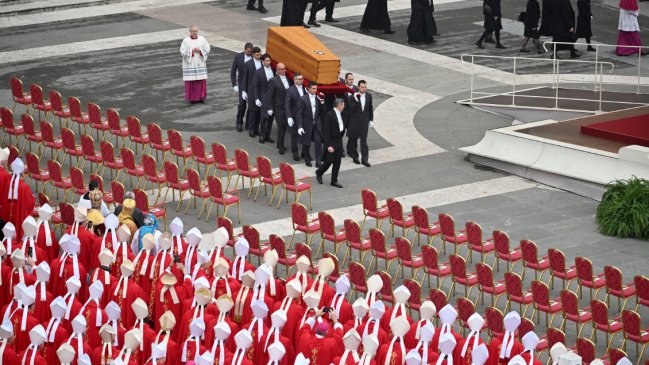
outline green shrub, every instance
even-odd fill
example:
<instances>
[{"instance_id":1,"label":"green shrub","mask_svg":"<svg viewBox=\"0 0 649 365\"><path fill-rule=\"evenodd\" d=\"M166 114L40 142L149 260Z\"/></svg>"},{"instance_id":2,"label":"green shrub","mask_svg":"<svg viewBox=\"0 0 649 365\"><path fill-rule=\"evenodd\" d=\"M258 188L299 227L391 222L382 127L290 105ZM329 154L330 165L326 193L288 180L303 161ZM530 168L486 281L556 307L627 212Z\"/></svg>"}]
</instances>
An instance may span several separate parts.
<instances>
[{"instance_id":1,"label":"green shrub","mask_svg":"<svg viewBox=\"0 0 649 365\"><path fill-rule=\"evenodd\" d=\"M634 176L628 180L616 180L609 184L598 207L596 216L600 232L606 235L624 238L632 237L647 240L649 239L649 180L638 178Z\"/></svg>"}]
</instances>

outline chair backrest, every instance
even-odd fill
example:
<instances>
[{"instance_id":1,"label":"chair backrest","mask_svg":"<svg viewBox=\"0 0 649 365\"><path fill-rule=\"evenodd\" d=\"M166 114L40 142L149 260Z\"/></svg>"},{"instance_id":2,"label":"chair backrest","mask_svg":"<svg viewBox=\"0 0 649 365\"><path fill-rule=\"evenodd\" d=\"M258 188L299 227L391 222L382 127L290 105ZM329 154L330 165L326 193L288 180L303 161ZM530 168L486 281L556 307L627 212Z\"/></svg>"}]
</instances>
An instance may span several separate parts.
<instances>
[{"instance_id":1,"label":"chair backrest","mask_svg":"<svg viewBox=\"0 0 649 365\"><path fill-rule=\"evenodd\" d=\"M143 154L141 160L145 174L147 177L152 178L156 178L158 174L157 168L156 161L152 156L147 154Z\"/></svg>"},{"instance_id":2,"label":"chair backrest","mask_svg":"<svg viewBox=\"0 0 649 365\"><path fill-rule=\"evenodd\" d=\"M181 133L175 130L171 129L166 131L168 132L167 133L168 139L171 149L177 152L182 152L184 148L183 145L182 137Z\"/></svg>"},{"instance_id":3,"label":"chair backrest","mask_svg":"<svg viewBox=\"0 0 649 365\"><path fill-rule=\"evenodd\" d=\"M368 211L374 212L378 211L378 202L377 197L375 192L369 189L362 189L361 192L362 205L363 207L364 213Z\"/></svg>"},{"instance_id":4,"label":"chair backrest","mask_svg":"<svg viewBox=\"0 0 649 365\"><path fill-rule=\"evenodd\" d=\"M117 132L121 131L121 123L119 114L116 110L108 108L106 112L108 124L110 128L113 132Z\"/></svg>"},{"instance_id":5,"label":"chair backrest","mask_svg":"<svg viewBox=\"0 0 649 365\"><path fill-rule=\"evenodd\" d=\"M201 182L200 177L198 173L195 169L189 168L186 171L189 187L193 192L200 192L201 190Z\"/></svg>"},{"instance_id":6,"label":"chair backrest","mask_svg":"<svg viewBox=\"0 0 649 365\"><path fill-rule=\"evenodd\" d=\"M247 172L250 170L249 163L248 153L244 150L240 149L235 149L235 158L236 164L238 169L243 172Z\"/></svg>"},{"instance_id":7,"label":"chair backrest","mask_svg":"<svg viewBox=\"0 0 649 365\"><path fill-rule=\"evenodd\" d=\"M634 284L636 291L637 298L645 301L649 301L649 278L646 277L642 275L638 275L634 277Z\"/></svg>"},{"instance_id":8,"label":"chair backrest","mask_svg":"<svg viewBox=\"0 0 649 365\"><path fill-rule=\"evenodd\" d=\"M416 228L421 228L428 229L429 225L429 221L428 212L424 209L416 205L415 204L412 208L413 217Z\"/></svg>"},{"instance_id":9,"label":"chair backrest","mask_svg":"<svg viewBox=\"0 0 649 365\"><path fill-rule=\"evenodd\" d=\"M533 297L535 303L540 305L549 306L550 302L550 291L548 285L538 280L534 280L531 284L531 289Z\"/></svg>"},{"instance_id":10,"label":"chair backrest","mask_svg":"<svg viewBox=\"0 0 649 365\"><path fill-rule=\"evenodd\" d=\"M256 159L257 163L257 167L260 175L262 178L271 179L273 174L272 173L272 167L270 159L264 156L257 156Z\"/></svg>"},{"instance_id":11,"label":"chair backrest","mask_svg":"<svg viewBox=\"0 0 649 365\"><path fill-rule=\"evenodd\" d=\"M26 114L22 114L21 119L22 124L25 134L29 136L34 136L36 131L35 130L34 120L31 115Z\"/></svg>"},{"instance_id":12,"label":"chair backrest","mask_svg":"<svg viewBox=\"0 0 649 365\"><path fill-rule=\"evenodd\" d=\"M207 178L207 183L208 187L211 197L219 199L223 199L223 191L221 179L218 176L210 175Z\"/></svg>"},{"instance_id":13,"label":"chair backrest","mask_svg":"<svg viewBox=\"0 0 649 365\"><path fill-rule=\"evenodd\" d=\"M328 213L324 211L318 212L318 219L320 227L321 233L323 235L336 235L335 222L332 216Z\"/></svg>"},{"instance_id":14,"label":"chair backrest","mask_svg":"<svg viewBox=\"0 0 649 365\"><path fill-rule=\"evenodd\" d=\"M367 286L366 278L365 273L365 269L363 265L357 262L351 262L349 265L349 279L355 290L358 287L362 287L366 288Z\"/></svg>"},{"instance_id":15,"label":"chair backrest","mask_svg":"<svg viewBox=\"0 0 649 365\"><path fill-rule=\"evenodd\" d=\"M54 142L54 134L52 125L49 122L45 121L40 121L40 129L41 135L44 141L46 142L50 142L50 143ZM2 111L1 108L0 111ZM4 123L4 118L3 121Z\"/></svg>"},{"instance_id":16,"label":"chair backrest","mask_svg":"<svg viewBox=\"0 0 649 365\"><path fill-rule=\"evenodd\" d=\"M556 343L562 343L568 347L568 346L566 342L566 337L564 332L559 329L551 327L546 328L546 337L548 344L548 348L552 348Z\"/></svg>"},{"instance_id":17,"label":"chair backrest","mask_svg":"<svg viewBox=\"0 0 649 365\"><path fill-rule=\"evenodd\" d=\"M510 252L510 239L507 233L503 231L499 230L494 230L492 233L495 248L498 253L509 256Z\"/></svg>"},{"instance_id":18,"label":"chair backrest","mask_svg":"<svg viewBox=\"0 0 649 365\"><path fill-rule=\"evenodd\" d=\"M402 205L397 199L393 198L388 198L386 202L387 204L389 215L391 220L403 221L403 214L403 209Z\"/></svg>"},{"instance_id":19,"label":"chair backrest","mask_svg":"<svg viewBox=\"0 0 649 365\"><path fill-rule=\"evenodd\" d=\"M450 215L443 213L439 213L438 216L439 223L440 229L443 235L453 237L455 236L455 229L454 220Z\"/></svg>"},{"instance_id":20,"label":"chair backrest","mask_svg":"<svg viewBox=\"0 0 649 365\"><path fill-rule=\"evenodd\" d=\"M286 246L285 242L283 238L275 234L270 234L269 239L270 245L272 249L276 250L277 254L280 259L285 259L286 257Z\"/></svg>"},{"instance_id":21,"label":"chair backrest","mask_svg":"<svg viewBox=\"0 0 649 365\"><path fill-rule=\"evenodd\" d=\"M216 220L217 228L221 228L222 227L226 229L230 238L232 241L235 237L233 230L234 228L232 221L227 217L221 216L222 217L217 216Z\"/></svg>"},{"instance_id":22,"label":"chair backrest","mask_svg":"<svg viewBox=\"0 0 649 365\"><path fill-rule=\"evenodd\" d=\"M245 239L248 241L250 248L257 250L261 249L260 248L260 236L259 232L254 226L248 225L244 225L242 228L242 233Z\"/></svg>"},{"instance_id":23,"label":"chair backrest","mask_svg":"<svg viewBox=\"0 0 649 365\"><path fill-rule=\"evenodd\" d=\"M485 309L485 321L487 326L493 335L501 334L505 332L503 321L504 317L503 313L497 308L493 307L489 307Z\"/></svg>"},{"instance_id":24,"label":"chair backrest","mask_svg":"<svg viewBox=\"0 0 649 365\"><path fill-rule=\"evenodd\" d=\"M5 128L14 128L13 117L13 112L9 109L5 107L1 107L3 108L0 108L0 119L2 119L2 122Z\"/></svg>"},{"instance_id":25,"label":"chair backrest","mask_svg":"<svg viewBox=\"0 0 649 365\"><path fill-rule=\"evenodd\" d=\"M479 224L472 221L467 221L465 225L466 234L468 243L473 247L482 247L482 229Z\"/></svg>"},{"instance_id":26,"label":"chair backrest","mask_svg":"<svg viewBox=\"0 0 649 365\"><path fill-rule=\"evenodd\" d=\"M538 264L538 248L536 244L532 240L524 239L520 241L521 252L523 259L525 263L534 264Z\"/></svg>"},{"instance_id":27,"label":"chair backrest","mask_svg":"<svg viewBox=\"0 0 649 365\"><path fill-rule=\"evenodd\" d=\"M299 257L304 256L308 258L310 263L313 263L312 254L311 248L307 245L303 243L296 243L295 248L295 254Z\"/></svg>"},{"instance_id":28,"label":"chair backrest","mask_svg":"<svg viewBox=\"0 0 649 365\"><path fill-rule=\"evenodd\" d=\"M449 255L449 261L453 278L462 278L462 279L466 278L466 262L463 257L456 255Z\"/></svg>"},{"instance_id":29,"label":"chair backrest","mask_svg":"<svg viewBox=\"0 0 649 365\"><path fill-rule=\"evenodd\" d=\"M622 358L627 357L627 354L622 349L616 348L611 347L608 352L609 360L609 364L617 364Z\"/></svg>"},{"instance_id":30,"label":"chair backrest","mask_svg":"<svg viewBox=\"0 0 649 365\"><path fill-rule=\"evenodd\" d=\"M304 226L308 225L308 221L307 210L303 204L299 203L291 203L291 216L293 224L296 225Z\"/></svg>"},{"instance_id":31,"label":"chair backrest","mask_svg":"<svg viewBox=\"0 0 649 365\"><path fill-rule=\"evenodd\" d=\"M290 185L292 186L296 185L295 171L293 167L293 166L287 163L280 163L279 166L280 174L282 178L282 180L286 185Z\"/></svg>"},{"instance_id":32,"label":"chair backrest","mask_svg":"<svg viewBox=\"0 0 649 365\"><path fill-rule=\"evenodd\" d=\"M105 192L104 188L104 184L103 179L101 176L94 173L91 173L89 176L89 181L96 181L98 185L98 187L97 189L103 193Z\"/></svg>"},{"instance_id":33,"label":"chair backrest","mask_svg":"<svg viewBox=\"0 0 649 365\"><path fill-rule=\"evenodd\" d=\"M206 158L205 145L204 141L201 137L193 135L191 136L190 137L190 146L192 153L194 157L202 158Z\"/></svg>"},{"instance_id":34,"label":"chair backrest","mask_svg":"<svg viewBox=\"0 0 649 365\"><path fill-rule=\"evenodd\" d=\"M136 203L136 207L142 211L143 213L149 211L149 199L147 193L144 191L137 188L133 190L135 203Z\"/></svg>"},{"instance_id":35,"label":"chair backrest","mask_svg":"<svg viewBox=\"0 0 649 365\"><path fill-rule=\"evenodd\" d=\"M406 279L403 281L403 285L410 291L410 298L408 299L408 303L410 304L421 305L421 286L416 280L410 279Z\"/></svg>"},{"instance_id":36,"label":"chair backrest","mask_svg":"<svg viewBox=\"0 0 649 365\"><path fill-rule=\"evenodd\" d=\"M361 236L361 232L359 224L355 220L346 219L344 222L344 229L346 237L349 242L356 243L360 243L362 240Z\"/></svg>"},{"instance_id":37,"label":"chair backrest","mask_svg":"<svg viewBox=\"0 0 649 365\"><path fill-rule=\"evenodd\" d=\"M383 253L386 252L386 248L385 237L384 233L380 230L373 228L372 227L369 231L369 237L371 246L374 251Z\"/></svg>"},{"instance_id":38,"label":"chair backrest","mask_svg":"<svg viewBox=\"0 0 649 365\"><path fill-rule=\"evenodd\" d=\"M124 200L125 191L125 187L124 186L121 182L114 180L112 181L111 182L111 190L115 204L122 204Z\"/></svg>"},{"instance_id":39,"label":"chair backrest","mask_svg":"<svg viewBox=\"0 0 649 365\"><path fill-rule=\"evenodd\" d=\"M32 101L34 105L43 106L44 104L44 99L42 87L37 84L31 84L30 87L30 92L32 99Z\"/></svg>"},{"instance_id":40,"label":"chair backrest","mask_svg":"<svg viewBox=\"0 0 649 365\"><path fill-rule=\"evenodd\" d=\"M9 156L6 164L10 166L13 162L14 160L20 156L20 152L16 146L10 145L9 147L8 145L9 152Z\"/></svg>"},{"instance_id":41,"label":"chair backrest","mask_svg":"<svg viewBox=\"0 0 649 365\"><path fill-rule=\"evenodd\" d=\"M225 165L228 161L227 156L227 152L226 148L223 144L219 143L212 143L211 145L212 153L214 157L217 164Z\"/></svg>"},{"instance_id":42,"label":"chair backrest","mask_svg":"<svg viewBox=\"0 0 649 365\"><path fill-rule=\"evenodd\" d=\"M72 166L71 168L70 166L70 177L72 185L75 189L80 190L85 190L85 186L83 172L82 170L76 167Z\"/></svg>"},{"instance_id":43,"label":"chair backrest","mask_svg":"<svg viewBox=\"0 0 649 365\"><path fill-rule=\"evenodd\" d=\"M61 137L64 147L68 150L75 150L76 148L75 135L73 131L67 128L62 128L61 131Z\"/></svg>"},{"instance_id":44,"label":"chair backrest","mask_svg":"<svg viewBox=\"0 0 649 365\"><path fill-rule=\"evenodd\" d=\"M582 364L587 365L591 363L596 357L595 350L595 346L593 342L588 339L584 338L576 338L576 351L578 355L582 358Z\"/></svg>"},{"instance_id":45,"label":"chair backrest","mask_svg":"<svg viewBox=\"0 0 649 365\"><path fill-rule=\"evenodd\" d=\"M458 316L460 320L466 324L470 316L475 313L475 308L471 300L463 297L458 297L456 301L457 307Z\"/></svg>"},{"instance_id":46,"label":"chair backrest","mask_svg":"<svg viewBox=\"0 0 649 365\"><path fill-rule=\"evenodd\" d=\"M136 168L136 163L134 153L131 149L122 148L120 152L120 155L123 163L126 168L130 170L135 170Z\"/></svg>"},{"instance_id":47,"label":"chair backrest","mask_svg":"<svg viewBox=\"0 0 649 365\"><path fill-rule=\"evenodd\" d=\"M395 237L395 244L398 258L400 262L407 261L413 261L412 255L412 251L411 244L407 238L403 237Z\"/></svg>"},{"instance_id":48,"label":"chair backrest","mask_svg":"<svg viewBox=\"0 0 649 365\"><path fill-rule=\"evenodd\" d=\"M148 123L147 126L147 133L151 144L159 145L163 145L162 132L161 127L156 123Z\"/></svg>"},{"instance_id":49,"label":"chair backrest","mask_svg":"<svg viewBox=\"0 0 649 365\"><path fill-rule=\"evenodd\" d=\"M439 269L439 254L436 248L432 246L425 245L421 246L421 251L422 257L424 264L428 269L437 270Z\"/></svg>"},{"instance_id":50,"label":"chair backrest","mask_svg":"<svg viewBox=\"0 0 649 365\"><path fill-rule=\"evenodd\" d=\"M605 302L600 300L594 299L591 302L591 310L593 321L594 322L600 325L609 326L608 307Z\"/></svg>"},{"instance_id":51,"label":"chair backrest","mask_svg":"<svg viewBox=\"0 0 649 365\"><path fill-rule=\"evenodd\" d=\"M163 165L163 169L167 182L173 184L178 184L179 182L178 171L178 166L174 163L176 162L168 161L164 161Z\"/></svg>"},{"instance_id":52,"label":"chair backrest","mask_svg":"<svg viewBox=\"0 0 649 365\"><path fill-rule=\"evenodd\" d=\"M565 273L566 269L566 259L564 254L561 250L553 248L548 249L548 253L550 269L554 272Z\"/></svg>"},{"instance_id":53,"label":"chair backrest","mask_svg":"<svg viewBox=\"0 0 649 365\"><path fill-rule=\"evenodd\" d=\"M51 179L56 182L62 182L63 180L62 174L61 167L60 163L55 160L48 160L47 163L47 168L49 172Z\"/></svg>"},{"instance_id":54,"label":"chair backrest","mask_svg":"<svg viewBox=\"0 0 649 365\"><path fill-rule=\"evenodd\" d=\"M69 203L65 202L61 202L59 205L59 209L61 216L62 222L66 225L70 226L70 225L74 224L75 220L74 214L75 208Z\"/></svg>"},{"instance_id":55,"label":"chair backrest","mask_svg":"<svg viewBox=\"0 0 649 365\"><path fill-rule=\"evenodd\" d=\"M592 262L588 258L582 257L575 257L575 264L577 275L579 281L593 281L594 275Z\"/></svg>"},{"instance_id":56,"label":"chair backrest","mask_svg":"<svg viewBox=\"0 0 649 365\"><path fill-rule=\"evenodd\" d=\"M562 290L560 293L560 297L562 305L562 309L564 313L574 315L579 315L579 304L577 295L573 292L569 290Z\"/></svg>"},{"instance_id":57,"label":"chair backrest","mask_svg":"<svg viewBox=\"0 0 649 365\"><path fill-rule=\"evenodd\" d=\"M134 138L139 138L142 136L141 129L141 124L140 119L134 116L127 116L126 120L127 126L128 131L131 138L136 137Z\"/></svg>"},{"instance_id":58,"label":"chair backrest","mask_svg":"<svg viewBox=\"0 0 649 365\"><path fill-rule=\"evenodd\" d=\"M623 328L625 335L630 334L639 337L641 336L641 320L640 315L636 312L632 310L622 310L621 320L622 318Z\"/></svg>"},{"instance_id":59,"label":"chair backrest","mask_svg":"<svg viewBox=\"0 0 649 365\"><path fill-rule=\"evenodd\" d=\"M100 141L100 151L102 155L102 157L105 162L114 163L116 161L114 153L114 148L111 142L105 141Z\"/></svg>"},{"instance_id":60,"label":"chair backrest","mask_svg":"<svg viewBox=\"0 0 649 365\"><path fill-rule=\"evenodd\" d=\"M436 288L431 288L429 292L429 296L428 298L435 306L438 312L441 308L442 308L448 303L448 299L446 293L440 289Z\"/></svg>"},{"instance_id":61,"label":"chair backrest","mask_svg":"<svg viewBox=\"0 0 649 365\"><path fill-rule=\"evenodd\" d=\"M604 274L607 291L612 290L621 291L623 286L623 280L622 273L617 267L611 266L604 266Z\"/></svg>"},{"instance_id":62,"label":"chair backrest","mask_svg":"<svg viewBox=\"0 0 649 365\"><path fill-rule=\"evenodd\" d=\"M481 287L491 288L494 286L493 277L493 272L491 266L483 263L476 263L475 267L478 281Z\"/></svg>"},{"instance_id":63,"label":"chair backrest","mask_svg":"<svg viewBox=\"0 0 649 365\"><path fill-rule=\"evenodd\" d=\"M523 297L523 286L521 277L517 274L513 272L505 272L504 275L506 290L508 297L512 296Z\"/></svg>"},{"instance_id":64,"label":"chair backrest","mask_svg":"<svg viewBox=\"0 0 649 365\"><path fill-rule=\"evenodd\" d=\"M379 275L382 279L383 285L380 291L381 297L383 300L387 300L393 302L394 302L394 296L392 284L392 279L390 274L386 272L381 270L377 270L375 274Z\"/></svg>"},{"instance_id":65,"label":"chair backrest","mask_svg":"<svg viewBox=\"0 0 649 365\"><path fill-rule=\"evenodd\" d=\"M93 137L88 134L83 134L80 136L80 140L83 153L86 156L96 157L95 150L94 141Z\"/></svg>"},{"instance_id":66,"label":"chair backrest","mask_svg":"<svg viewBox=\"0 0 649 365\"><path fill-rule=\"evenodd\" d=\"M535 328L534 322L527 318L521 317L521 322L518 327L517 330L519 336L519 340L522 341L522 338L529 332L534 331L534 326Z\"/></svg>"},{"instance_id":67,"label":"chair backrest","mask_svg":"<svg viewBox=\"0 0 649 365\"><path fill-rule=\"evenodd\" d=\"M63 109L63 103L61 95L58 91L54 90L51 90L49 94L49 100L54 111L61 112Z\"/></svg>"},{"instance_id":68,"label":"chair backrest","mask_svg":"<svg viewBox=\"0 0 649 365\"><path fill-rule=\"evenodd\" d=\"M29 152L25 154L26 164L26 165L28 173L31 174L39 175L41 170L40 167L40 160L39 158L36 154Z\"/></svg>"},{"instance_id":69,"label":"chair backrest","mask_svg":"<svg viewBox=\"0 0 649 365\"><path fill-rule=\"evenodd\" d=\"M69 97L68 100L68 104L70 111L71 116L75 118L80 118L82 114L81 105L81 103L79 99L75 97Z\"/></svg>"},{"instance_id":70,"label":"chair backrest","mask_svg":"<svg viewBox=\"0 0 649 365\"><path fill-rule=\"evenodd\" d=\"M10 84L12 92L12 95L15 101L16 98L23 98L23 84L21 80L13 76L10 80Z\"/></svg>"},{"instance_id":71,"label":"chair backrest","mask_svg":"<svg viewBox=\"0 0 649 365\"><path fill-rule=\"evenodd\" d=\"M89 103L87 107L88 118L89 118L90 123L96 126L101 126L102 122L101 117L101 110L99 106L97 104L93 103Z\"/></svg>"},{"instance_id":72,"label":"chair backrest","mask_svg":"<svg viewBox=\"0 0 649 365\"><path fill-rule=\"evenodd\" d=\"M43 193L39 192L38 195L39 206L42 206L46 204L50 205L50 201L48 197Z\"/></svg>"}]
</instances>

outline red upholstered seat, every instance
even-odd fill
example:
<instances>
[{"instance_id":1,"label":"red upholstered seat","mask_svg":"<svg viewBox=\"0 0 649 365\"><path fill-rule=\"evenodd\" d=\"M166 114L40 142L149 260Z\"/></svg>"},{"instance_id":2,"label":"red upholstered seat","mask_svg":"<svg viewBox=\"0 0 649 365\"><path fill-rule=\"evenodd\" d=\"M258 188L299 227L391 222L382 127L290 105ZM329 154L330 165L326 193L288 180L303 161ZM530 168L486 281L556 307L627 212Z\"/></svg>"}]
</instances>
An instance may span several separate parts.
<instances>
[{"instance_id":1,"label":"red upholstered seat","mask_svg":"<svg viewBox=\"0 0 649 365\"><path fill-rule=\"evenodd\" d=\"M296 178L295 170L292 165L285 163L280 163L279 166L280 173L282 180L282 186L283 190L280 196L277 207L279 209L284 193L288 196L289 192L293 192L295 197L294 202L299 202L300 195L307 190L309 193L309 209L312 210L312 201L311 178L307 176L299 178Z\"/></svg>"},{"instance_id":2,"label":"red upholstered seat","mask_svg":"<svg viewBox=\"0 0 649 365\"><path fill-rule=\"evenodd\" d=\"M212 201L208 213L206 220L208 220L214 203L218 204L217 205L217 216L218 214L218 207L219 205L224 207L224 212L223 216L227 216L227 211L229 207L236 204L238 209L238 221L240 224L240 198L238 190L231 190L224 193L223 191L221 179L216 176L207 176L207 183L210 194Z\"/></svg>"},{"instance_id":3,"label":"red upholstered seat","mask_svg":"<svg viewBox=\"0 0 649 365\"><path fill-rule=\"evenodd\" d=\"M403 208L401 203L396 199L392 198L388 198L386 201L388 210L391 227L389 228L394 238L394 227L396 226L402 228L402 236L407 237L408 230L414 227L414 219L410 213L405 218L404 215Z\"/></svg>"},{"instance_id":4,"label":"red upholstered seat","mask_svg":"<svg viewBox=\"0 0 649 365\"><path fill-rule=\"evenodd\" d=\"M467 243L467 236L465 231L456 231L455 226L454 219L450 215L443 213L438 214L439 227L441 232L442 244L444 255L446 252L446 243L452 243L454 247L454 254L458 254L458 246L462 245Z\"/></svg>"},{"instance_id":5,"label":"red upholstered seat","mask_svg":"<svg viewBox=\"0 0 649 365\"><path fill-rule=\"evenodd\" d=\"M428 284L430 288L430 275L435 276L437 280L437 287L441 287L445 278L451 275L451 270L450 265L448 261L439 264L439 254L436 248L431 246L425 245L420 248L421 250L422 258L426 269L428 280ZM440 278L443 280L440 283Z\"/></svg>"},{"instance_id":6,"label":"red upholstered seat","mask_svg":"<svg viewBox=\"0 0 649 365\"><path fill-rule=\"evenodd\" d=\"M421 235L427 236L427 244L431 246L434 241L434 238L441 233L441 229L439 227L439 222L429 223L429 217L428 213L425 209L415 205L412 208L412 212L415 223L415 230L417 233L417 241L420 245L420 239Z\"/></svg>"},{"instance_id":7,"label":"red upholstered seat","mask_svg":"<svg viewBox=\"0 0 649 365\"><path fill-rule=\"evenodd\" d=\"M13 76L10 80L10 84L12 93L12 97L14 102L14 106L12 108L12 113L16 104L20 104L24 105L26 109L25 112L28 112L30 107L32 103L32 98L31 94L23 91L23 84L21 80Z\"/></svg>"},{"instance_id":8,"label":"red upholstered seat","mask_svg":"<svg viewBox=\"0 0 649 365\"><path fill-rule=\"evenodd\" d=\"M377 197L375 192L369 189L362 189L361 192L362 205L364 217L363 221L361 225L361 231L363 230L365 222L368 217L376 219L376 229L379 229L381 225L383 220L389 217L389 211L387 208L387 204L385 205L379 206Z\"/></svg>"},{"instance_id":9,"label":"red upholstered seat","mask_svg":"<svg viewBox=\"0 0 649 365\"><path fill-rule=\"evenodd\" d=\"M344 227L345 235L347 239L347 248L343 257L343 267L347 259L351 264L352 260L352 251L358 251L359 255L360 262L363 263L365 256L367 252L371 251L371 244L369 239L363 239L361 235L361 231L360 227L357 222L348 219L344 221Z\"/></svg>"},{"instance_id":10,"label":"red upholstered seat","mask_svg":"<svg viewBox=\"0 0 649 365\"><path fill-rule=\"evenodd\" d=\"M370 267L374 262L375 266L375 269L378 269L378 259L383 259L386 263L386 271L388 271L392 263L397 257L396 245L392 245L388 246L386 242L385 236L381 230L375 228L371 228L369 232L369 236L373 254L372 260L370 262Z\"/></svg>"}]
</instances>

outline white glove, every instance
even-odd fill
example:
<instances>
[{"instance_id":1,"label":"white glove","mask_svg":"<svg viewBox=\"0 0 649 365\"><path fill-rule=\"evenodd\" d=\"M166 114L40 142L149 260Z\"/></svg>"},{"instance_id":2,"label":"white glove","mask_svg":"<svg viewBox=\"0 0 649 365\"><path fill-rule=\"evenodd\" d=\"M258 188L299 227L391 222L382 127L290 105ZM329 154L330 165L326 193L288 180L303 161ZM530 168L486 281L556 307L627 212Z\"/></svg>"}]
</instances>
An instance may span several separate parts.
<instances>
[{"instance_id":1,"label":"white glove","mask_svg":"<svg viewBox=\"0 0 649 365\"><path fill-rule=\"evenodd\" d=\"M242 91L242 98L243 100L247 100L247 93L244 91Z\"/></svg>"},{"instance_id":2,"label":"white glove","mask_svg":"<svg viewBox=\"0 0 649 365\"><path fill-rule=\"evenodd\" d=\"M234 91L238 93L239 92L239 88L238 85L236 85L233 87Z\"/></svg>"},{"instance_id":3,"label":"white glove","mask_svg":"<svg viewBox=\"0 0 649 365\"><path fill-rule=\"evenodd\" d=\"M373 121L369 121L369 126L370 128L374 128L374 126Z\"/></svg>"},{"instance_id":4,"label":"white glove","mask_svg":"<svg viewBox=\"0 0 649 365\"><path fill-rule=\"evenodd\" d=\"M288 123L289 127L293 127L294 126L294 122L292 118L288 118Z\"/></svg>"},{"instance_id":5,"label":"white glove","mask_svg":"<svg viewBox=\"0 0 649 365\"><path fill-rule=\"evenodd\" d=\"M305 132L303 128L299 128L297 132L299 136L300 135L301 136L305 134Z\"/></svg>"},{"instance_id":6,"label":"white glove","mask_svg":"<svg viewBox=\"0 0 649 365\"><path fill-rule=\"evenodd\" d=\"M257 107L261 107L262 105L261 101L258 99L257 100L256 98L255 103Z\"/></svg>"},{"instance_id":7,"label":"white glove","mask_svg":"<svg viewBox=\"0 0 649 365\"><path fill-rule=\"evenodd\" d=\"M272 110L268 110L267 114L269 115L267 116L272 116L273 115L273 111Z\"/></svg>"}]
</instances>

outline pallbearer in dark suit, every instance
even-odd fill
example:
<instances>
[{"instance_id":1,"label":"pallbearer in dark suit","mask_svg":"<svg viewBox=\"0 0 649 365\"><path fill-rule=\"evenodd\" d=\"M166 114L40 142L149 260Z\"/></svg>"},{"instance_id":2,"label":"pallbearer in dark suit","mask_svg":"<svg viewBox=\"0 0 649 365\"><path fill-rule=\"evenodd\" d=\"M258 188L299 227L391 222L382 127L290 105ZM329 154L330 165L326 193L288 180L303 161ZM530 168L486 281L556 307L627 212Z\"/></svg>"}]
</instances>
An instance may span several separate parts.
<instances>
[{"instance_id":1,"label":"pallbearer in dark suit","mask_svg":"<svg viewBox=\"0 0 649 365\"><path fill-rule=\"evenodd\" d=\"M261 53L261 49L258 47L254 47L252 52L253 58L244 64L244 76L242 86L243 87L242 96L248 103L248 112L246 117L245 128L250 130L250 136L255 137L258 133L257 129L259 124L260 116L260 110L255 102L255 98L251 96L254 92L253 88L254 86L254 78L256 71L262 68Z\"/></svg>"},{"instance_id":2,"label":"pallbearer in dark suit","mask_svg":"<svg viewBox=\"0 0 649 365\"><path fill-rule=\"evenodd\" d=\"M324 162L322 166L316 170L316 179L322 185L322 176L333 164L331 181L331 185L340 188L344 187L338 181L338 174L340 167L343 142L342 138L345 132L345 125L341 113L345 106L344 99L336 99L334 102L334 108L325 115L322 121L323 157Z\"/></svg>"},{"instance_id":3,"label":"pallbearer in dark suit","mask_svg":"<svg viewBox=\"0 0 649 365\"><path fill-rule=\"evenodd\" d=\"M231 83L234 90L238 95L238 109L236 119L236 128L240 133L243 129L243 119L246 112L246 100L242 98L242 94L241 92L244 73L244 65L248 60L252 59L252 54L253 44L249 42L244 45L244 52L238 53L234 59L231 68Z\"/></svg>"},{"instance_id":4,"label":"pallbearer in dark suit","mask_svg":"<svg viewBox=\"0 0 649 365\"><path fill-rule=\"evenodd\" d=\"M348 97L348 101L349 119L347 129L348 142L347 147L347 154L353 158L353 162L357 164L361 163L368 168L372 165L368 162L368 155L369 151L367 143L368 128L373 126L373 111L372 96L367 91L367 84L365 80L360 80L358 84L358 92L353 95L353 97ZM359 161L359 155L357 149L359 138L361 149L361 161Z\"/></svg>"},{"instance_id":5,"label":"pallbearer in dark suit","mask_svg":"<svg viewBox=\"0 0 649 365\"><path fill-rule=\"evenodd\" d=\"M265 97L266 101L263 107L269 117L274 115L278 128L277 141L277 145L280 154L284 154L285 150L284 143L284 137L287 127L287 122L285 110L286 91L291 85L286 75L286 66L282 63L278 63L276 67L276 76L271 79L268 84L268 89Z\"/></svg>"},{"instance_id":6,"label":"pallbearer in dark suit","mask_svg":"<svg viewBox=\"0 0 649 365\"><path fill-rule=\"evenodd\" d=\"M321 167L322 159L321 135L322 131L320 121L320 115L324 105L324 99L322 94L318 95L317 88L317 84L312 82L307 88L307 92L300 100L297 105L297 111L296 113L299 141L302 146L302 154L305 160L306 166L311 167L312 158L310 152L311 141L314 141L316 167Z\"/></svg>"},{"instance_id":7,"label":"pallbearer in dark suit","mask_svg":"<svg viewBox=\"0 0 649 365\"><path fill-rule=\"evenodd\" d=\"M268 84L275 75L275 73L271 66L271 58L269 54L263 54L261 57L263 67L256 71L253 86L254 96L249 96L255 100L255 104L262 110L264 110L264 106L269 102L265 98L268 88ZM273 116L270 116L266 113L261 113L261 119L259 129L259 142L262 143L268 142L272 143L275 141L270 138L271 129L272 131Z\"/></svg>"},{"instance_id":8,"label":"pallbearer in dark suit","mask_svg":"<svg viewBox=\"0 0 649 365\"><path fill-rule=\"evenodd\" d=\"M288 129L291 134L291 151L296 162L300 160L298 153L298 139L296 119L297 106L300 100L306 93L302 83L304 79L302 75L296 72L294 75L294 85L287 90L285 104L285 111L287 119Z\"/></svg>"}]
</instances>

